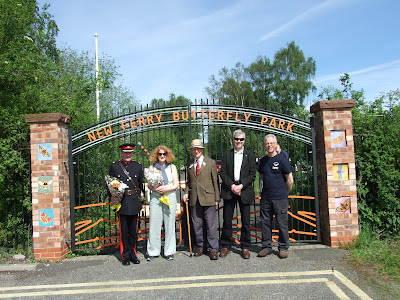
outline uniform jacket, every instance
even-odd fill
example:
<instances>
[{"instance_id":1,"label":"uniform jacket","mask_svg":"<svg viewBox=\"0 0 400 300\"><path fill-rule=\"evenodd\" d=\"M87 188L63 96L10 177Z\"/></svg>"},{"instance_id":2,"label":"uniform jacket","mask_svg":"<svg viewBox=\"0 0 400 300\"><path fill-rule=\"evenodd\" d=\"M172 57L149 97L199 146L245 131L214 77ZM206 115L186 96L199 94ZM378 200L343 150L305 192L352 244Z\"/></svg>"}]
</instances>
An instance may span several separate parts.
<instances>
[{"instance_id":1,"label":"uniform jacket","mask_svg":"<svg viewBox=\"0 0 400 300\"><path fill-rule=\"evenodd\" d=\"M254 188L254 181L256 177L256 163L255 156L252 152L245 149L244 147L243 154L243 160L241 168L240 177L240 182L243 186L241 193L241 199L242 203L247 204L251 204L254 200L255 195ZM221 166L221 170L220 175L222 180L221 193L221 198L226 200L231 199L234 195L231 190L231 186L234 182L234 150L232 149L225 152L222 159Z\"/></svg>"},{"instance_id":2,"label":"uniform jacket","mask_svg":"<svg viewBox=\"0 0 400 300\"><path fill-rule=\"evenodd\" d=\"M135 215L139 213L142 207L141 203L138 197L139 195L124 195L121 202L121 207L118 214L125 215ZM144 193L143 176L143 172L142 165L134 161L133 160L130 164L126 165L123 162L122 164L138 188ZM122 182L128 185L130 190L135 189L132 183L124 172L120 165L120 161L111 164L109 171L109 175L118 178Z\"/></svg>"},{"instance_id":3,"label":"uniform jacket","mask_svg":"<svg viewBox=\"0 0 400 300\"><path fill-rule=\"evenodd\" d=\"M204 157L203 163L200 168L199 176L196 178L196 166L193 158L187 165L187 180L186 184L185 193L189 195L189 206L195 206L198 198L201 206L215 206L215 202L220 200L220 195L216 162L210 158Z\"/></svg>"}]
</instances>

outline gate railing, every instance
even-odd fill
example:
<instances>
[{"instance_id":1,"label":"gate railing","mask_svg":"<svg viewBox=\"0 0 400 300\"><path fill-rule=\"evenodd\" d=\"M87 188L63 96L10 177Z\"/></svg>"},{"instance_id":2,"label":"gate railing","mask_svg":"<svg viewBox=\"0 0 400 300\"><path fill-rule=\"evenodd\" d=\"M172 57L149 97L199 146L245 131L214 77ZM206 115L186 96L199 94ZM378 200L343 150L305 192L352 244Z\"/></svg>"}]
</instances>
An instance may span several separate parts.
<instances>
[{"instance_id":1,"label":"gate railing","mask_svg":"<svg viewBox=\"0 0 400 300\"><path fill-rule=\"evenodd\" d=\"M233 131L238 128L246 132L246 148L254 152L258 158L265 155L263 137L269 133L275 133L281 148L289 152L295 182L290 200L292 233L290 237L297 241L320 242L319 226L318 202L315 198L316 183L315 150L313 143L313 129L308 122L274 112L266 111L250 107L239 107L202 102L197 104L154 107L126 114L100 123L71 135L70 139L71 149L71 182L71 198L72 244L72 250L86 250L98 248L108 243L115 243L110 237L117 238L117 217L110 207L104 179L112 162L119 159L119 143L129 142L137 144L134 159L145 167L149 166L148 153L158 145L163 144L172 149L176 158L174 163L178 168L181 181L186 182L185 164L190 158L188 146L193 138L201 139L206 148L205 154L215 160L218 164L224 152L232 147L231 140ZM258 200L255 199L253 207L253 242L258 243L257 232L259 227ZM262 183L257 175L255 183L256 195L261 191ZM185 221L182 226L185 230Z\"/></svg>"}]
</instances>

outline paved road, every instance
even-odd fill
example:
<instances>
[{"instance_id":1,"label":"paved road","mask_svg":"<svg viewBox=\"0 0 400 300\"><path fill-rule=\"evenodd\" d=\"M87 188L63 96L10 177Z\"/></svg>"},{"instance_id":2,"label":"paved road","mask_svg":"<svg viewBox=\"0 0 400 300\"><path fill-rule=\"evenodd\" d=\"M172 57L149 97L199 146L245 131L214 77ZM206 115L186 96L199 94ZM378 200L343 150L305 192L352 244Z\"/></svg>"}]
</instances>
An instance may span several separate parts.
<instances>
[{"instance_id":1,"label":"paved road","mask_svg":"<svg viewBox=\"0 0 400 300\"><path fill-rule=\"evenodd\" d=\"M261 248L254 246L250 260L243 260L235 249L226 258L212 261L206 256L198 257L190 257L187 249L180 249L174 261L167 261L160 257L150 262L144 261L143 252L139 253L140 265L121 266L118 253L111 255L91 256L68 259L58 263L40 264L34 271L0 272L0 299L37 299L41 298L62 300L67 299L185 299L287 299L379 299L371 288L362 283L361 279L341 263L341 259L347 255L346 250L334 249L320 245L296 245L291 248L287 259L279 259L276 254L263 258L257 258L256 253Z\"/></svg>"}]
</instances>

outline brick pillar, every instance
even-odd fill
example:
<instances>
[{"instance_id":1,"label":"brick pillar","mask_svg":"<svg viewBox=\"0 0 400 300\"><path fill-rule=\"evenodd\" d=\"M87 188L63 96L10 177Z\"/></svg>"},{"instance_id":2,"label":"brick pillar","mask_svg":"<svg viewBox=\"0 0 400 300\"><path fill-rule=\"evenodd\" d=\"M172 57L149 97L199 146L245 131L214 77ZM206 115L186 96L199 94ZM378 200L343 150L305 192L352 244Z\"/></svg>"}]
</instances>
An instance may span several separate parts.
<instances>
[{"instance_id":1,"label":"brick pillar","mask_svg":"<svg viewBox=\"0 0 400 300\"><path fill-rule=\"evenodd\" d=\"M322 243L335 247L348 243L358 236L359 232L358 219L354 146L351 108L355 106L355 100L350 99L348 100L320 101L312 105L310 110L315 116L315 133L317 153L318 183L318 193L320 206L321 228Z\"/></svg>"},{"instance_id":2,"label":"brick pillar","mask_svg":"<svg viewBox=\"0 0 400 300\"><path fill-rule=\"evenodd\" d=\"M44 114L30 114L25 116L25 121L30 124L31 161L32 203L33 239L33 247L35 259L53 261L65 259L69 249L67 244L70 240L71 236L70 230L71 226L70 221L70 196L68 166L68 126L71 122L71 117L59 113L48 113Z\"/></svg>"}]
</instances>

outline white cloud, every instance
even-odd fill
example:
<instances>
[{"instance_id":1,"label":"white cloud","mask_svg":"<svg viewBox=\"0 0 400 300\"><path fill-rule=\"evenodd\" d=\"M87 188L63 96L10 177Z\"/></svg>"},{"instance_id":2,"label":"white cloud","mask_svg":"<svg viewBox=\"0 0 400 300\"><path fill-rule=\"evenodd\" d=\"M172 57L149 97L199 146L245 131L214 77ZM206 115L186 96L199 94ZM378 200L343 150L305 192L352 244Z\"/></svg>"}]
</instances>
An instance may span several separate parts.
<instances>
[{"instance_id":1,"label":"white cloud","mask_svg":"<svg viewBox=\"0 0 400 300\"><path fill-rule=\"evenodd\" d=\"M400 83L397 81L400 76L400 59L392 61L348 72L348 73L353 84L353 88L357 90L364 89L366 100L372 100L377 97L382 93L385 93L400 88ZM342 73L332 74L319 77L314 81L314 84L321 87L321 82L325 86L331 85L335 87L340 87L339 77L344 75L345 72Z\"/></svg>"},{"instance_id":2,"label":"white cloud","mask_svg":"<svg viewBox=\"0 0 400 300\"><path fill-rule=\"evenodd\" d=\"M287 22L280 26L276 29L264 35L260 38L258 42L263 42L272 38L280 35L284 32L294 27L297 25L313 18L316 16L320 15L324 12L333 9L333 7L338 7L341 5L351 2L347 0L327 0L320 4L314 6L308 9L288 22Z\"/></svg>"}]
</instances>

